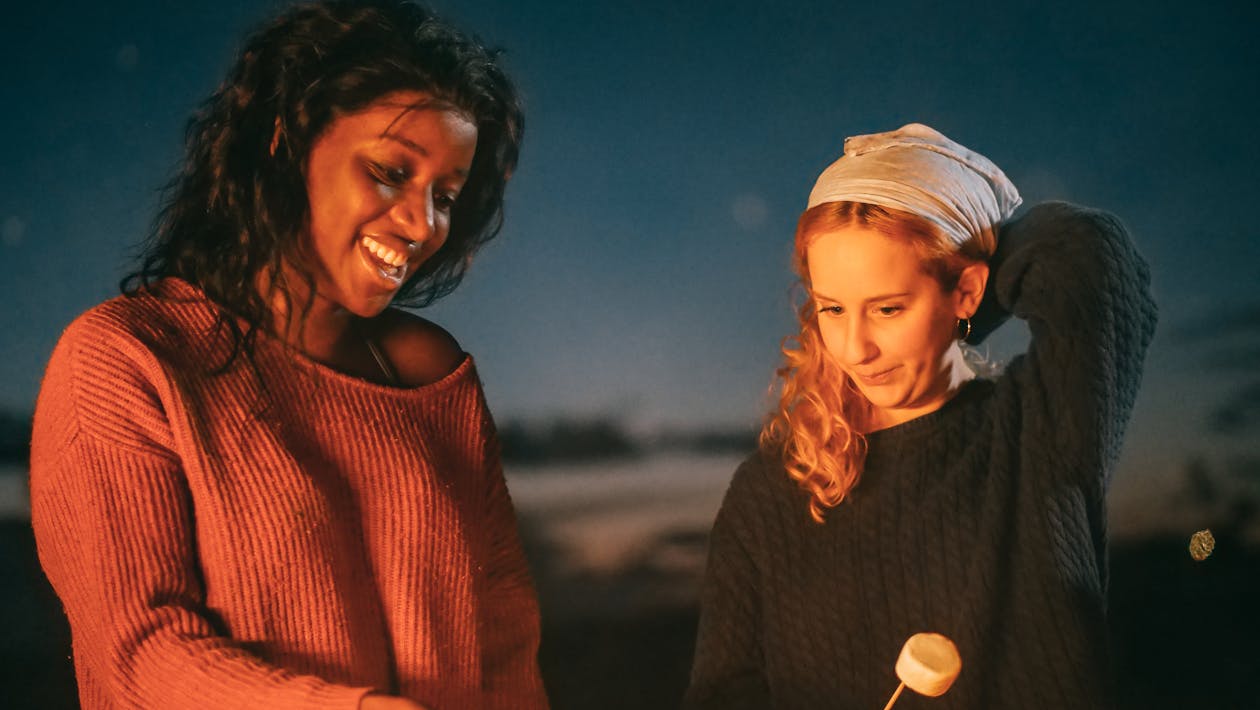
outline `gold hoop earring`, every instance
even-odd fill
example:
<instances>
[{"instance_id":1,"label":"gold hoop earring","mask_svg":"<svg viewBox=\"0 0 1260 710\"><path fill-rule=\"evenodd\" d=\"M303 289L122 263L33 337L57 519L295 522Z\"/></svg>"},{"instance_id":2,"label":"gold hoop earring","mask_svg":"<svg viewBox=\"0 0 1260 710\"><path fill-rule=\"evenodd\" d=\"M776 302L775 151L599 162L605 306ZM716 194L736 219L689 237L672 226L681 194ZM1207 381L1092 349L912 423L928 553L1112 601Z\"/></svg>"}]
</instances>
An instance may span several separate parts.
<instances>
[{"instance_id":1,"label":"gold hoop earring","mask_svg":"<svg viewBox=\"0 0 1260 710\"><path fill-rule=\"evenodd\" d=\"M961 334L958 340L965 342L972 332L972 327L970 318L963 318L958 320L956 327L961 333Z\"/></svg>"}]
</instances>

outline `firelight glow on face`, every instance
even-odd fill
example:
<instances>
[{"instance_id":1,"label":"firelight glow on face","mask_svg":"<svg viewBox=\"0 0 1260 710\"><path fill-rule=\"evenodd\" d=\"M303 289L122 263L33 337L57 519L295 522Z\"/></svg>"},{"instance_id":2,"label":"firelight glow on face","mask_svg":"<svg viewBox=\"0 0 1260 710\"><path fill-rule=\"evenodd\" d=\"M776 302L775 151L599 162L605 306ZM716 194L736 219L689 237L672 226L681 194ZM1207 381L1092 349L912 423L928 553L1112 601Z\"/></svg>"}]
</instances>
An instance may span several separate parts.
<instances>
[{"instance_id":1,"label":"firelight glow on face","mask_svg":"<svg viewBox=\"0 0 1260 710\"><path fill-rule=\"evenodd\" d=\"M477 142L477 128L463 112L431 104L429 96L416 92L400 92L385 96L362 110L337 117L317 140L309 155L306 180L310 209L309 238L315 261L316 293L358 316L371 317L387 307L402 284L441 247L449 233L452 208L470 169Z\"/></svg>"},{"instance_id":2,"label":"firelight glow on face","mask_svg":"<svg viewBox=\"0 0 1260 710\"><path fill-rule=\"evenodd\" d=\"M958 292L948 293L922 267L915 247L864 227L856 226L819 234L810 244L807 253L811 291L819 309L818 322L824 344L833 361L848 375L871 404L879 428L905 422L941 407L956 381L960 352L954 344L956 319L966 310Z\"/></svg>"}]
</instances>

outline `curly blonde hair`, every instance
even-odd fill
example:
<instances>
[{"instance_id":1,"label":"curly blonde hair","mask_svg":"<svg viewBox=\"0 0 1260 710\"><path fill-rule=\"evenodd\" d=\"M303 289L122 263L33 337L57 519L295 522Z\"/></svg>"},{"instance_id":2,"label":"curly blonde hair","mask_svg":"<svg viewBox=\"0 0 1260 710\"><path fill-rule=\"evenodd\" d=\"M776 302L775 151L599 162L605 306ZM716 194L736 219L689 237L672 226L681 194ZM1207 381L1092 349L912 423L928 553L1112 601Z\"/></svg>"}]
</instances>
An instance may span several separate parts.
<instances>
[{"instance_id":1,"label":"curly blonde hair","mask_svg":"<svg viewBox=\"0 0 1260 710\"><path fill-rule=\"evenodd\" d=\"M777 407L769 414L758 439L763 453L781 458L789 476L809 495L809 513L814 520L822 524L826 510L840 504L859 481L867 452L864 428L870 414L870 405L847 374L833 362L824 345L818 325L819 307L813 297L806 254L810 243L821 234L849 227L862 227L915 246L925 272L937 279L947 293L957 287L961 271L972 262L987 261L996 247L995 239L976 238L959 248L929 221L912 213L854 201L818 204L801 215L795 232L793 266L807 297L797 311L800 332L783 340L784 363L775 371L779 393Z\"/></svg>"}]
</instances>

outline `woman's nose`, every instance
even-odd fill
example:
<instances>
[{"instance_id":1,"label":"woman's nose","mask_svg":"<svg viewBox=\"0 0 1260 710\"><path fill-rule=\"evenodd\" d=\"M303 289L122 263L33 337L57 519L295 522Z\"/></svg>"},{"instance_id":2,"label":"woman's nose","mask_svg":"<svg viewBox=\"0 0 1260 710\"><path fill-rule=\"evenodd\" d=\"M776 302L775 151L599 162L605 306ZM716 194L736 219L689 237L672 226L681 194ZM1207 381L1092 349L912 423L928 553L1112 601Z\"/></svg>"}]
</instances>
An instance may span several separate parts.
<instances>
[{"instance_id":1,"label":"woman's nose","mask_svg":"<svg viewBox=\"0 0 1260 710\"><path fill-rule=\"evenodd\" d=\"M403 196L392 208L391 213L394 221L399 227L399 236L411 242L422 244L433 236L435 229L433 191L430 186Z\"/></svg>"},{"instance_id":2,"label":"woman's nose","mask_svg":"<svg viewBox=\"0 0 1260 710\"><path fill-rule=\"evenodd\" d=\"M845 364L850 366L859 365L874 359L878 354L878 349L871 336L870 330L864 318L852 317L848 323L843 354Z\"/></svg>"}]
</instances>

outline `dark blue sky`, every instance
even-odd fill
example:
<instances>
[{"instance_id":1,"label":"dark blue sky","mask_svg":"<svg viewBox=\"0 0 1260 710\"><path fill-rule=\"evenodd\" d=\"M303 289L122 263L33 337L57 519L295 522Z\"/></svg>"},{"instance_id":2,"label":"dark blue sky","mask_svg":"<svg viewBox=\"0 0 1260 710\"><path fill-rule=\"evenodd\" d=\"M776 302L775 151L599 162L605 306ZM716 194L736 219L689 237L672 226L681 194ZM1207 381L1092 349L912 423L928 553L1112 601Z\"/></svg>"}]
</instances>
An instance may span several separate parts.
<instances>
[{"instance_id":1,"label":"dark blue sky","mask_svg":"<svg viewBox=\"0 0 1260 710\"><path fill-rule=\"evenodd\" d=\"M430 310L476 356L498 417L612 413L637 426L752 423L761 413L780 338L791 329L788 259L791 231L815 175L840 153L843 137L923 121L996 160L1032 202L1058 197L1111 209L1129 224L1152 264L1163 317L1126 460L1135 468L1195 445L1206 404L1230 387L1229 377L1200 369L1201 355L1177 335L1177 327L1255 307L1260 244L1252 213L1258 190L1256 11L1243 2L999 3L962 9L938 2L793 3L781 10L764 3L538 2L437 2L438 9L508 53L507 63L527 99L528 130L522 165L510 189L507 226L455 295ZM193 107L220 80L244 31L275 4L235 2L22 3L0 27L0 136L0 329L5 345L0 367L0 407L30 409L47 355L68 320L110 294L152 217L158 189L180 159L182 125Z\"/></svg>"}]
</instances>

